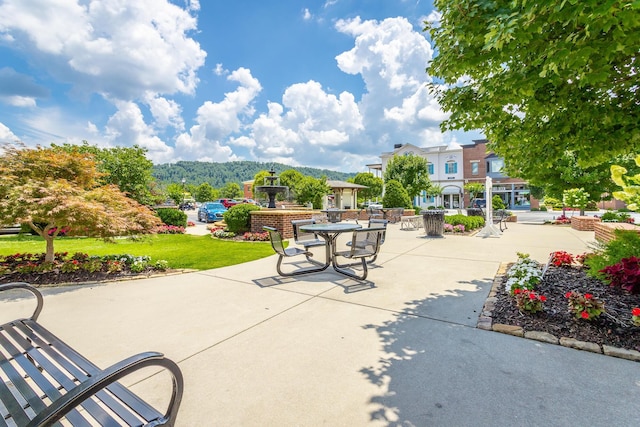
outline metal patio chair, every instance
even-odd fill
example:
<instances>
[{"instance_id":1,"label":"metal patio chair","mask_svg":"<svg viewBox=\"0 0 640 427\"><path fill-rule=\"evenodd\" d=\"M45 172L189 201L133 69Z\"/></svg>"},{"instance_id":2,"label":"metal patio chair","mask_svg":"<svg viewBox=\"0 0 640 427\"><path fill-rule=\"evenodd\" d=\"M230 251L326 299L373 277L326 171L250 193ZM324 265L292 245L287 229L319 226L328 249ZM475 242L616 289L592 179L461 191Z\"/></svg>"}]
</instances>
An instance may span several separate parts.
<instances>
[{"instance_id":1,"label":"metal patio chair","mask_svg":"<svg viewBox=\"0 0 640 427\"><path fill-rule=\"evenodd\" d=\"M313 256L312 252L295 247L291 247L285 248L284 246L282 237L280 233L276 228L265 226L262 228L269 233L270 241L273 249L278 254L277 271L282 276L287 277L323 271L328 267L328 264L323 264L319 267L305 268L286 273L282 269L282 263L285 258L295 257L299 255L304 255L307 259ZM318 262L314 261L313 264L319 264Z\"/></svg>"},{"instance_id":2,"label":"metal patio chair","mask_svg":"<svg viewBox=\"0 0 640 427\"><path fill-rule=\"evenodd\" d=\"M351 277L357 280L365 280L368 274L367 262L367 258L375 258L379 252L382 237L385 232L384 228L361 228L353 231L352 238L348 249L343 251L335 251L333 255L333 264L335 269L341 273ZM336 257L342 257L353 260L358 260L359 262L348 264L339 264ZM363 267L361 275L344 268L351 267L359 264Z\"/></svg>"}]
</instances>

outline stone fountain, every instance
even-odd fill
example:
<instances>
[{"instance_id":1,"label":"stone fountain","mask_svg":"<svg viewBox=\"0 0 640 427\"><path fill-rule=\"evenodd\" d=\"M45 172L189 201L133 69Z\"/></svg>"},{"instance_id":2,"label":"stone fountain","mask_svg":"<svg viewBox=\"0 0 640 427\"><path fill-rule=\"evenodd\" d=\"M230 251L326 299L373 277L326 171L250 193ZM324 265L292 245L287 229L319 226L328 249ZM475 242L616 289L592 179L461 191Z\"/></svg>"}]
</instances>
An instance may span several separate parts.
<instances>
[{"instance_id":1,"label":"stone fountain","mask_svg":"<svg viewBox=\"0 0 640 427\"><path fill-rule=\"evenodd\" d=\"M283 193L288 190L288 187L286 186L279 185L279 177L275 175L275 172L272 167L269 172L269 176L265 177L264 180L269 183L264 185L255 187L255 190L259 192L263 192L268 195L269 201L268 208L276 208L275 201L276 195L279 193Z\"/></svg>"}]
</instances>

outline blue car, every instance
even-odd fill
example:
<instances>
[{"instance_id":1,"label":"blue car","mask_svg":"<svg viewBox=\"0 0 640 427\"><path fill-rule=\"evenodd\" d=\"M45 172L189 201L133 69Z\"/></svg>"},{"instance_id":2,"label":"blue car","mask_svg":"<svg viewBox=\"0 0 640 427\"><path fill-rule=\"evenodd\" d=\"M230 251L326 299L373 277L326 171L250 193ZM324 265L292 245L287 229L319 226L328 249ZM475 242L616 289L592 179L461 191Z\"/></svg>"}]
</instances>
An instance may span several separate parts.
<instances>
[{"instance_id":1,"label":"blue car","mask_svg":"<svg viewBox=\"0 0 640 427\"><path fill-rule=\"evenodd\" d=\"M223 221L223 213L227 210L221 203L213 202L207 202L202 204L198 210L198 221L210 223L209 222Z\"/></svg>"}]
</instances>

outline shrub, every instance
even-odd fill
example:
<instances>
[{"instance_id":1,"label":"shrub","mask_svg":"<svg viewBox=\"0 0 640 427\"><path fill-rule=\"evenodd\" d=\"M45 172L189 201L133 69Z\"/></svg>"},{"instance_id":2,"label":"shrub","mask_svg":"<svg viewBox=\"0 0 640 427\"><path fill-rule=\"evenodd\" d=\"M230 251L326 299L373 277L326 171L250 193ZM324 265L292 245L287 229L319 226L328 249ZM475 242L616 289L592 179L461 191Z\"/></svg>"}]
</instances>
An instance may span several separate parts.
<instances>
[{"instance_id":1,"label":"shrub","mask_svg":"<svg viewBox=\"0 0 640 427\"><path fill-rule=\"evenodd\" d=\"M574 261L574 257L570 254L565 251L557 251L550 254L550 263L557 267L567 266L571 266Z\"/></svg>"},{"instance_id":2,"label":"shrub","mask_svg":"<svg viewBox=\"0 0 640 427\"><path fill-rule=\"evenodd\" d=\"M225 238L232 238L236 236L235 232L228 231L221 228L216 228L218 229L212 229L212 237L224 239Z\"/></svg>"},{"instance_id":3,"label":"shrub","mask_svg":"<svg viewBox=\"0 0 640 427\"><path fill-rule=\"evenodd\" d=\"M228 231L235 233L242 233L251 229L251 219L250 212L256 210L260 210L260 207L249 203L244 203L233 206L224 213L224 218Z\"/></svg>"},{"instance_id":4,"label":"shrub","mask_svg":"<svg viewBox=\"0 0 640 427\"><path fill-rule=\"evenodd\" d=\"M253 233L251 232L247 232L243 234L243 239L247 241L269 241L269 236L268 232L257 232Z\"/></svg>"},{"instance_id":5,"label":"shrub","mask_svg":"<svg viewBox=\"0 0 640 427\"><path fill-rule=\"evenodd\" d=\"M497 210L501 209L505 209L506 207L503 200L502 199L499 195L494 195L492 198L492 205L493 209Z\"/></svg>"},{"instance_id":6,"label":"shrub","mask_svg":"<svg viewBox=\"0 0 640 427\"><path fill-rule=\"evenodd\" d=\"M386 207L401 207L406 208L412 205L411 200L406 190L401 183L395 180L389 180L385 186L385 192L383 198L383 205Z\"/></svg>"},{"instance_id":7,"label":"shrub","mask_svg":"<svg viewBox=\"0 0 640 427\"><path fill-rule=\"evenodd\" d=\"M550 207L556 209L562 209L563 205L561 200L554 198L550 197L546 197L545 196L544 201L545 206L549 208Z\"/></svg>"},{"instance_id":8,"label":"shrub","mask_svg":"<svg viewBox=\"0 0 640 427\"><path fill-rule=\"evenodd\" d=\"M445 216L445 223L449 224L453 226L462 225L467 230L471 230L475 229L480 228L485 225L485 218L478 216L469 216L458 214L454 215L449 215Z\"/></svg>"},{"instance_id":9,"label":"shrub","mask_svg":"<svg viewBox=\"0 0 640 427\"><path fill-rule=\"evenodd\" d=\"M164 224L172 226L186 227L187 223L187 214L179 209L167 208L160 208L155 211Z\"/></svg>"},{"instance_id":10,"label":"shrub","mask_svg":"<svg viewBox=\"0 0 640 427\"><path fill-rule=\"evenodd\" d=\"M585 209L587 211L598 211L597 202L592 200L592 201L587 202Z\"/></svg>"},{"instance_id":11,"label":"shrub","mask_svg":"<svg viewBox=\"0 0 640 427\"><path fill-rule=\"evenodd\" d=\"M166 225L162 225L156 228L156 233L159 234L184 234L185 232L185 228L181 226Z\"/></svg>"},{"instance_id":12,"label":"shrub","mask_svg":"<svg viewBox=\"0 0 640 427\"><path fill-rule=\"evenodd\" d=\"M517 262L512 265L507 272L507 280L505 284L505 290L512 295L515 295L516 289L532 291L537 284L541 281L543 273L538 262L530 258L529 254L519 253Z\"/></svg>"},{"instance_id":13,"label":"shrub","mask_svg":"<svg viewBox=\"0 0 640 427\"><path fill-rule=\"evenodd\" d=\"M637 256L640 252L640 235L634 231L624 230L614 230L615 238L605 244L595 248L594 253L585 260L585 264L588 268L587 275L601 279L605 276L601 271L606 267L619 263L622 259Z\"/></svg>"},{"instance_id":14,"label":"shrub","mask_svg":"<svg viewBox=\"0 0 640 427\"><path fill-rule=\"evenodd\" d=\"M617 213L612 211L608 211L604 213L603 213L601 217L601 220L604 221L617 221L618 219Z\"/></svg>"},{"instance_id":15,"label":"shrub","mask_svg":"<svg viewBox=\"0 0 640 427\"><path fill-rule=\"evenodd\" d=\"M612 287L620 287L626 290L632 294L640 294L640 258L634 256L627 258L623 258L620 262L610 266L608 266L598 272L603 274L605 279Z\"/></svg>"}]
</instances>

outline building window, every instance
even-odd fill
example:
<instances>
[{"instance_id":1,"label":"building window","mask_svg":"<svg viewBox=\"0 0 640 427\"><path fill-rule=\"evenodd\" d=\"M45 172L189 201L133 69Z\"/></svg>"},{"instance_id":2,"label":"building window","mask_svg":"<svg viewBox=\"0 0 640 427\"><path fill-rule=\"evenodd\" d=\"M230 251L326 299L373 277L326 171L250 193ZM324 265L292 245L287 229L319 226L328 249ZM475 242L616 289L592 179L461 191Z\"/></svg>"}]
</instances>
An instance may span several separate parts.
<instances>
[{"instance_id":1,"label":"building window","mask_svg":"<svg viewBox=\"0 0 640 427\"><path fill-rule=\"evenodd\" d=\"M429 175L433 175L434 173L434 167L433 163L428 163L428 171Z\"/></svg>"},{"instance_id":2,"label":"building window","mask_svg":"<svg viewBox=\"0 0 640 427\"><path fill-rule=\"evenodd\" d=\"M457 162L451 161L447 161L445 164L445 173L448 174L456 174L457 172Z\"/></svg>"},{"instance_id":3,"label":"building window","mask_svg":"<svg viewBox=\"0 0 640 427\"><path fill-rule=\"evenodd\" d=\"M471 174L474 175L478 175L479 173L479 161L472 161L471 164Z\"/></svg>"},{"instance_id":4,"label":"building window","mask_svg":"<svg viewBox=\"0 0 640 427\"><path fill-rule=\"evenodd\" d=\"M500 173L504 165L504 163L503 159L493 159L488 162L487 163L487 171L490 173Z\"/></svg>"}]
</instances>

